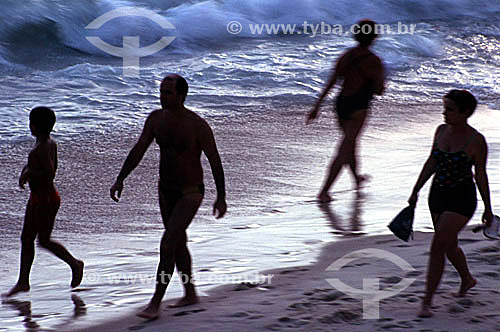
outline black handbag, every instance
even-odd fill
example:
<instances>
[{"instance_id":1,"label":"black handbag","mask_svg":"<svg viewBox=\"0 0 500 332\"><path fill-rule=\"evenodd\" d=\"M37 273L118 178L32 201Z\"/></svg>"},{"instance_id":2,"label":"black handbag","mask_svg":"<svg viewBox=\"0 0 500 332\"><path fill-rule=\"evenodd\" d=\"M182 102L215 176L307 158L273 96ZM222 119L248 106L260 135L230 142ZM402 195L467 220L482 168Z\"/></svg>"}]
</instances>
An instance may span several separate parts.
<instances>
[{"instance_id":1,"label":"black handbag","mask_svg":"<svg viewBox=\"0 0 500 332\"><path fill-rule=\"evenodd\" d=\"M407 243L411 235L413 240L413 226L414 214L415 206L409 206L401 210L398 214L390 223L388 227L397 237L406 242Z\"/></svg>"}]
</instances>

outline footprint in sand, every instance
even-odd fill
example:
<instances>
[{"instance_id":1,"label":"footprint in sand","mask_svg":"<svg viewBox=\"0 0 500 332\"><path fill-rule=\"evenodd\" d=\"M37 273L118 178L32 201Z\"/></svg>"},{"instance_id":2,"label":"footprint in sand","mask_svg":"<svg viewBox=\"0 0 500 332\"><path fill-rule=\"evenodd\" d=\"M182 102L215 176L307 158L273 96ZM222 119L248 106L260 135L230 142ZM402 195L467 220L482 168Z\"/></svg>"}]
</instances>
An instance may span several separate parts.
<instances>
[{"instance_id":1,"label":"footprint in sand","mask_svg":"<svg viewBox=\"0 0 500 332\"><path fill-rule=\"evenodd\" d=\"M479 239L459 239L459 244L464 244L475 243L483 240Z\"/></svg>"},{"instance_id":2,"label":"footprint in sand","mask_svg":"<svg viewBox=\"0 0 500 332\"><path fill-rule=\"evenodd\" d=\"M453 304L449 306L448 311L448 312L453 313L462 313L466 311L466 309L462 306L458 304Z\"/></svg>"},{"instance_id":3,"label":"footprint in sand","mask_svg":"<svg viewBox=\"0 0 500 332\"><path fill-rule=\"evenodd\" d=\"M276 323L277 324L271 324L264 327L268 330L274 331L278 331L281 330L281 325Z\"/></svg>"},{"instance_id":4,"label":"footprint in sand","mask_svg":"<svg viewBox=\"0 0 500 332\"><path fill-rule=\"evenodd\" d=\"M288 309L291 310L304 310L309 308L313 306L313 304L308 302L301 302L297 303L289 305Z\"/></svg>"},{"instance_id":5,"label":"footprint in sand","mask_svg":"<svg viewBox=\"0 0 500 332\"><path fill-rule=\"evenodd\" d=\"M483 276L488 278L497 279L498 279L499 274L495 272L487 271L489 272L483 272L479 273L479 276Z\"/></svg>"},{"instance_id":6,"label":"footprint in sand","mask_svg":"<svg viewBox=\"0 0 500 332\"><path fill-rule=\"evenodd\" d=\"M284 326L291 328L297 328L302 327L305 325L311 324L310 323L310 322L306 320L300 319L293 319L289 317L282 317L277 320L281 323L287 324Z\"/></svg>"},{"instance_id":7,"label":"footprint in sand","mask_svg":"<svg viewBox=\"0 0 500 332\"><path fill-rule=\"evenodd\" d=\"M498 252L499 248L496 246L488 246L490 247L486 247L479 249L479 252L483 253L496 252L494 253Z\"/></svg>"},{"instance_id":8,"label":"footprint in sand","mask_svg":"<svg viewBox=\"0 0 500 332\"><path fill-rule=\"evenodd\" d=\"M275 303L266 300L264 301L262 301L257 304L263 305L267 305L265 306L269 305L273 305Z\"/></svg>"},{"instance_id":9,"label":"footprint in sand","mask_svg":"<svg viewBox=\"0 0 500 332\"><path fill-rule=\"evenodd\" d=\"M381 282L385 284L395 284L399 283L402 279L402 278L395 276L391 276L393 277L387 277L381 278Z\"/></svg>"},{"instance_id":10,"label":"footprint in sand","mask_svg":"<svg viewBox=\"0 0 500 332\"><path fill-rule=\"evenodd\" d=\"M145 326L147 325L144 325L140 324L142 325L137 325L129 327L128 330L133 331L139 331L147 327Z\"/></svg>"},{"instance_id":11,"label":"footprint in sand","mask_svg":"<svg viewBox=\"0 0 500 332\"><path fill-rule=\"evenodd\" d=\"M463 298L465 299L461 299L457 301L457 303L465 307L469 307L473 305L474 303L475 302L470 299L469 299Z\"/></svg>"},{"instance_id":12,"label":"footprint in sand","mask_svg":"<svg viewBox=\"0 0 500 332\"><path fill-rule=\"evenodd\" d=\"M361 314L354 312L350 311L340 310L331 315L325 316L319 319L320 322L324 324L338 323L345 322L349 323L355 321L359 320L361 318Z\"/></svg>"},{"instance_id":13,"label":"footprint in sand","mask_svg":"<svg viewBox=\"0 0 500 332\"><path fill-rule=\"evenodd\" d=\"M197 313L202 312L207 310L205 309L195 309L193 310L189 310L177 312L178 313L173 314L173 316L183 316L188 315L193 313Z\"/></svg>"},{"instance_id":14,"label":"footprint in sand","mask_svg":"<svg viewBox=\"0 0 500 332\"><path fill-rule=\"evenodd\" d=\"M332 292L315 299L326 302L331 302L336 300L344 296L344 293L343 293L339 291L332 291Z\"/></svg>"},{"instance_id":15,"label":"footprint in sand","mask_svg":"<svg viewBox=\"0 0 500 332\"><path fill-rule=\"evenodd\" d=\"M391 318L381 318L377 319L377 322L379 323L390 322L394 320Z\"/></svg>"},{"instance_id":16,"label":"footprint in sand","mask_svg":"<svg viewBox=\"0 0 500 332\"><path fill-rule=\"evenodd\" d=\"M237 312L229 315L228 316L228 317L239 318L251 316L248 313L244 312Z\"/></svg>"},{"instance_id":17,"label":"footprint in sand","mask_svg":"<svg viewBox=\"0 0 500 332\"><path fill-rule=\"evenodd\" d=\"M415 277L417 277L423 274L423 272L418 270L413 271L409 272L406 275L406 277L410 278Z\"/></svg>"},{"instance_id":18,"label":"footprint in sand","mask_svg":"<svg viewBox=\"0 0 500 332\"><path fill-rule=\"evenodd\" d=\"M395 239L392 239L388 240L384 240L374 242L377 244L384 244L394 242L399 242L399 240Z\"/></svg>"},{"instance_id":19,"label":"footprint in sand","mask_svg":"<svg viewBox=\"0 0 500 332\"><path fill-rule=\"evenodd\" d=\"M297 268L299 269L285 270L281 271L280 274L288 274L292 273L305 272L309 271L309 269L305 268Z\"/></svg>"}]
</instances>

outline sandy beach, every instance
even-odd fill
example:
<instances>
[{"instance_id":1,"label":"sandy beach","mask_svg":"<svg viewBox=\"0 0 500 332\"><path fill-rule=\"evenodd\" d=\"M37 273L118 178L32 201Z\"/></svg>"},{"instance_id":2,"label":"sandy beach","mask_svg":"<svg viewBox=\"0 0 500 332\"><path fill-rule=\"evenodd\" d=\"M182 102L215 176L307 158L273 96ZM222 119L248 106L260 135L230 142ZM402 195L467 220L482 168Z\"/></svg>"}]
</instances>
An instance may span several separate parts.
<instances>
[{"instance_id":1,"label":"sandy beach","mask_svg":"<svg viewBox=\"0 0 500 332\"><path fill-rule=\"evenodd\" d=\"M472 274L478 279L478 284L463 298L456 298L451 294L459 288L459 276L448 262L433 305L434 317L426 319L418 318L417 313L424 290L426 267L432 233L416 232L415 239L406 243L391 235L387 235L340 241L325 246L316 264L261 272L266 275L272 274L271 283L252 284L244 283L221 286L210 292L209 296L202 297L199 304L188 307L172 309L166 307L176 299L165 300L161 317L154 321L146 321L134 316L140 307L123 314L121 318L83 331L162 331L166 330L187 331L354 331L498 331L499 319L496 314L500 308L497 298L498 294L500 263L498 256L498 242L485 239L481 233L473 234L470 227L461 233L460 244L466 253ZM363 278L378 278L381 290L393 286L403 279L414 280L409 287L397 294L380 300L378 319L363 319L363 304L361 300L353 298L334 288L326 279L338 278L348 286L361 289ZM410 264L414 271L405 271L396 264L381 258L366 258L362 255L337 271L325 271L331 264L343 256L362 249L378 249L398 256Z\"/></svg>"}]
</instances>

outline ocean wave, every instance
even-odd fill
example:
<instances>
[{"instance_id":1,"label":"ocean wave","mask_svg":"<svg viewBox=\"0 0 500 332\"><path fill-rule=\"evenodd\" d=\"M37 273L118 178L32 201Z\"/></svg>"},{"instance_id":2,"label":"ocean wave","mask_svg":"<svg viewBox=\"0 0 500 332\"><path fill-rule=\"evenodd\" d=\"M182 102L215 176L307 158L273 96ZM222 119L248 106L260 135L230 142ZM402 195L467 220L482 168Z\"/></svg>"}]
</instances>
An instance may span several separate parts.
<instances>
[{"instance_id":1,"label":"ocean wave","mask_svg":"<svg viewBox=\"0 0 500 332\"><path fill-rule=\"evenodd\" d=\"M500 11L500 3L490 3L487 7L477 0L460 1L442 0L418 0L405 2L394 0L361 1L354 3L349 0L340 0L330 4L319 0L304 1L300 0L209 0L205 1L123 0L74 0L70 3L60 0L45 0L31 1L3 0L3 9L0 15L0 43L6 45L7 52L26 47L26 52L49 45L72 49L88 54L106 55L85 39L89 36L98 36L110 44L121 47L124 36L139 35L142 46L150 45L165 35L165 30L153 21L136 16L130 16L114 19L112 23L106 23L101 29L89 31L87 25L102 14L124 6L139 6L153 11L161 15L174 25L175 29L167 33L177 38L171 46L173 50L193 52L232 43L238 43L242 39L229 34L226 29L228 22L237 21L244 25L253 24L300 24L306 21L314 24L322 21L331 24L349 25L364 17L370 17L381 23L393 23L398 21L417 22L435 19L455 20L464 16L482 18L495 18ZM245 30L237 37L255 37ZM273 36L258 35L259 38L273 38Z\"/></svg>"}]
</instances>

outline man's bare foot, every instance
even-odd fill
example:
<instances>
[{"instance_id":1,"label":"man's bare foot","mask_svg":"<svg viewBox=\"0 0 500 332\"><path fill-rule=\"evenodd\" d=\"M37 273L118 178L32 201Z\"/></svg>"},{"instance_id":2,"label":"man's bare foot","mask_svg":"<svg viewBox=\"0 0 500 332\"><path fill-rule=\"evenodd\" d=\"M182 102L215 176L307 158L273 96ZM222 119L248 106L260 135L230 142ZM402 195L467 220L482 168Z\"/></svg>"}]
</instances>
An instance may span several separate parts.
<instances>
[{"instance_id":1,"label":"man's bare foot","mask_svg":"<svg viewBox=\"0 0 500 332\"><path fill-rule=\"evenodd\" d=\"M168 306L171 308L175 308L187 306L192 305L199 303L199 298L196 296L185 296L177 302Z\"/></svg>"},{"instance_id":2,"label":"man's bare foot","mask_svg":"<svg viewBox=\"0 0 500 332\"><path fill-rule=\"evenodd\" d=\"M71 288L74 288L80 285L82 281L83 276L84 262L79 260L78 259L76 265L73 269L72 267L72 275Z\"/></svg>"},{"instance_id":3,"label":"man's bare foot","mask_svg":"<svg viewBox=\"0 0 500 332\"><path fill-rule=\"evenodd\" d=\"M423 318L428 318L433 316L433 314L431 311L431 306L426 304L422 304L421 310L420 311L418 315L418 317Z\"/></svg>"},{"instance_id":4,"label":"man's bare foot","mask_svg":"<svg viewBox=\"0 0 500 332\"><path fill-rule=\"evenodd\" d=\"M326 193L320 193L317 197L318 201L321 203L328 203L334 200L333 199L330 195L329 195Z\"/></svg>"},{"instance_id":5,"label":"man's bare foot","mask_svg":"<svg viewBox=\"0 0 500 332\"><path fill-rule=\"evenodd\" d=\"M10 297L18 293L23 292L28 292L30 289L29 283L25 285L17 283L10 291L9 289L9 292L2 294L2 297L6 297L4 298Z\"/></svg>"},{"instance_id":6,"label":"man's bare foot","mask_svg":"<svg viewBox=\"0 0 500 332\"><path fill-rule=\"evenodd\" d=\"M153 320L158 318L159 316L159 311L160 307L158 306L153 305L150 303L144 310L137 314L138 317L144 318L149 320Z\"/></svg>"},{"instance_id":7,"label":"man's bare foot","mask_svg":"<svg viewBox=\"0 0 500 332\"><path fill-rule=\"evenodd\" d=\"M459 292L455 293L453 293L453 296L458 297L465 297L467 291L474 287L477 283L477 280L473 278L472 278L465 282L462 282Z\"/></svg>"}]
</instances>

